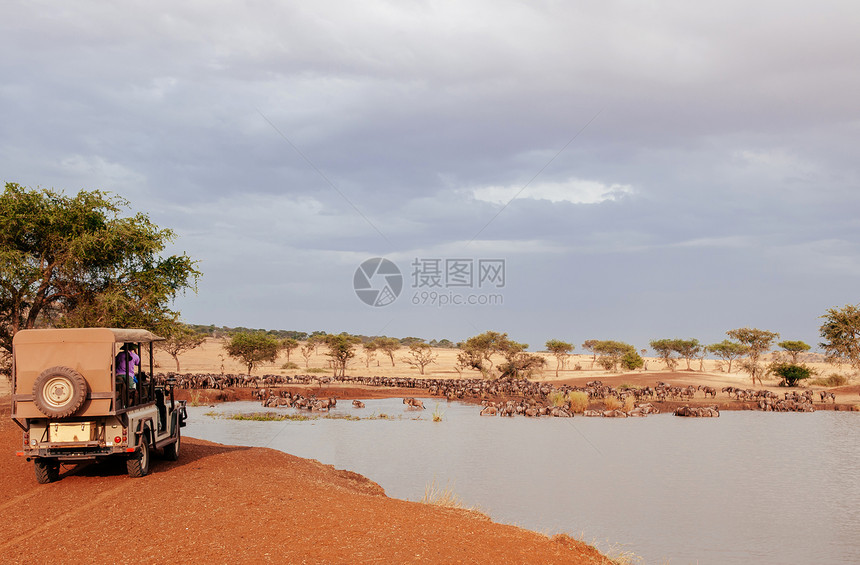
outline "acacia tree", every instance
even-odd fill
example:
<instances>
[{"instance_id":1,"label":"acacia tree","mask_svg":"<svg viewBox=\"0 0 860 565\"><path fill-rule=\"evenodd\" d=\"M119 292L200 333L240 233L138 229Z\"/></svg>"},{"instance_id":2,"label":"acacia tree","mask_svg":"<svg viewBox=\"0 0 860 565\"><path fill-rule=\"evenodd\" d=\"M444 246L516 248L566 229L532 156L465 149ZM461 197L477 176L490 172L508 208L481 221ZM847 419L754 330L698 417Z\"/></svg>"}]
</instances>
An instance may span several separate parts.
<instances>
[{"instance_id":1,"label":"acacia tree","mask_svg":"<svg viewBox=\"0 0 860 565\"><path fill-rule=\"evenodd\" d=\"M733 360L747 353L748 347L742 344L728 340L723 340L722 342L716 343L706 346L707 351L712 353L723 360L727 362L727 372L731 374L732 364Z\"/></svg>"},{"instance_id":2,"label":"acacia tree","mask_svg":"<svg viewBox=\"0 0 860 565\"><path fill-rule=\"evenodd\" d=\"M792 364L797 364L799 355L811 349L809 345L800 340L786 340L778 343L777 346L783 349L784 351L789 357Z\"/></svg>"},{"instance_id":3,"label":"acacia tree","mask_svg":"<svg viewBox=\"0 0 860 565\"><path fill-rule=\"evenodd\" d=\"M369 368L371 361L375 359L378 348L378 344L374 341L370 341L362 344L363 351L365 356L366 368Z\"/></svg>"},{"instance_id":4,"label":"acacia tree","mask_svg":"<svg viewBox=\"0 0 860 565\"><path fill-rule=\"evenodd\" d=\"M649 344L652 349L656 352L658 356L666 365L667 370L673 371L677 365L677 359L671 355L676 351L673 339L663 338L664 339L651 340Z\"/></svg>"},{"instance_id":5,"label":"acacia tree","mask_svg":"<svg viewBox=\"0 0 860 565\"><path fill-rule=\"evenodd\" d=\"M598 340L592 339L588 339L583 342L581 346L584 350L592 353L591 368L593 369L597 358L597 354L594 350L595 345L598 343Z\"/></svg>"},{"instance_id":6,"label":"acacia tree","mask_svg":"<svg viewBox=\"0 0 860 565\"><path fill-rule=\"evenodd\" d=\"M698 340L694 338L689 339L677 339L673 340L674 344L674 348L678 353L679 357L686 360L687 370L691 370L691 362L701 351L701 346Z\"/></svg>"},{"instance_id":7,"label":"acacia tree","mask_svg":"<svg viewBox=\"0 0 860 565\"><path fill-rule=\"evenodd\" d=\"M558 340L548 340L545 345L547 349L557 360L557 365L555 375L558 378L559 370L565 363L569 355L574 348L572 344Z\"/></svg>"},{"instance_id":8,"label":"acacia tree","mask_svg":"<svg viewBox=\"0 0 860 565\"><path fill-rule=\"evenodd\" d=\"M761 356L769 350L773 342L779 337L779 333L762 330L755 328L739 328L725 332L728 336L736 340L747 347L746 355L748 357L742 361L742 366L750 375L754 387L756 378L762 386L761 376L766 370L760 363Z\"/></svg>"},{"instance_id":9,"label":"acacia tree","mask_svg":"<svg viewBox=\"0 0 860 565\"><path fill-rule=\"evenodd\" d=\"M295 349L299 347L299 343L296 339L290 338L285 338L282 342L282 348L286 353L286 360L289 364L290 360L291 352Z\"/></svg>"},{"instance_id":10,"label":"acacia tree","mask_svg":"<svg viewBox=\"0 0 860 565\"><path fill-rule=\"evenodd\" d=\"M185 255L160 256L175 236L171 230L158 228L143 212L128 217L123 215L130 203L120 197L99 191L81 191L72 197L46 189L31 190L14 183L6 183L0 199L0 346L10 352L12 338L17 331L42 325L140 327L159 332L167 324L175 323L179 314L168 307L177 295L189 288L194 289L199 275L195 262Z\"/></svg>"},{"instance_id":11,"label":"acacia tree","mask_svg":"<svg viewBox=\"0 0 860 565\"><path fill-rule=\"evenodd\" d=\"M309 361L314 352L314 346L306 342L305 344L300 347L300 352L305 361L305 367L308 368L309 366Z\"/></svg>"},{"instance_id":12,"label":"acacia tree","mask_svg":"<svg viewBox=\"0 0 860 565\"><path fill-rule=\"evenodd\" d=\"M471 337L459 344L461 350L458 356L458 364L462 367L469 367L479 370L484 378L493 377L494 363L492 359L494 355L510 350L516 342L511 341L506 334L493 331L487 331L481 334Z\"/></svg>"},{"instance_id":13,"label":"acacia tree","mask_svg":"<svg viewBox=\"0 0 860 565\"><path fill-rule=\"evenodd\" d=\"M345 376L345 371L349 361L355 356L355 347L361 340L357 337L344 333L335 335L326 335L324 343L328 349L327 355L332 359L332 364L334 371L334 376Z\"/></svg>"},{"instance_id":14,"label":"acacia tree","mask_svg":"<svg viewBox=\"0 0 860 565\"><path fill-rule=\"evenodd\" d=\"M395 352L401 348L400 339L385 337L375 338L374 342L377 344L377 348L385 353L389 358L393 368L395 365Z\"/></svg>"},{"instance_id":15,"label":"acacia tree","mask_svg":"<svg viewBox=\"0 0 860 565\"><path fill-rule=\"evenodd\" d=\"M403 358L406 363L419 369L419 374L424 375L426 366L435 362L438 355L428 343L412 342L409 346L409 352L408 356Z\"/></svg>"},{"instance_id":16,"label":"acacia tree","mask_svg":"<svg viewBox=\"0 0 860 565\"><path fill-rule=\"evenodd\" d=\"M300 352L305 361L305 367L308 368L310 358L316 353L318 346L322 344L325 340L326 334L317 332L307 338L305 342L300 348Z\"/></svg>"},{"instance_id":17,"label":"acacia tree","mask_svg":"<svg viewBox=\"0 0 860 565\"><path fill-rule=\"evenodd\" d=\"M264 362L270 362L274 363L282 347L282 341L263 332L239 332L231 336L225 347L228 355L246 364L249 376L255 367Z\"/></svg>"},{"instance_id":18,"label":"acacia tree","mask_svg":"<svg viewBox=\"0 0 860 565\"><path fill-rule=\"evenodd\" d=\"M189 327L184 325L177 325L166 332L165 340L155 342L155 347L164 351L170 355L174 360L176 364L176 372L180 373L180 363L178 358L180 354L194 349L202 345L206 338L206 334L200 334Z\"/></svg>"},{"instance_id":19,"label":"acacia tree","mask_svg":"<svg viewBox=\"0 0 860 565\"><path fill-rule=\"evenodd\" d=\"M593 347L593 351L600 356L598 362L607 370L617 370L618 365L622 362L626 354L632 353L638 356L635 347L627 343L611 340L599 340Z\"/></svg>"},{"instance_id":20,"label":"acacia tree","mask_svg":"<svg viewBox=\"0 0 860 565\"><path fill-rule=\"evenodd\" d=\"M508 339L505 333L501 337L497 342L498 351L503 354L505 358L505 362L500 364L498 368L501 377L518 378L527 378L537 371L541 370L546 363L546 359L542 356L526 352L528 344L521 343Z\"/></svg>"},{"instance_id":21,"label":"acacia tree","mask_svg":"<svg viewBox=\"0 0 860 565\"><path fill-rule=\"evenodd\" d=\"M820 334L823 340L819 345L823 348L828 362L834 362L841 364L847 362L854 370L860 370L860 305L847 305L842 308L834 308L828 309L826 314L820 317L825 321L820 328Z\"/></svg>"}]
</instances>

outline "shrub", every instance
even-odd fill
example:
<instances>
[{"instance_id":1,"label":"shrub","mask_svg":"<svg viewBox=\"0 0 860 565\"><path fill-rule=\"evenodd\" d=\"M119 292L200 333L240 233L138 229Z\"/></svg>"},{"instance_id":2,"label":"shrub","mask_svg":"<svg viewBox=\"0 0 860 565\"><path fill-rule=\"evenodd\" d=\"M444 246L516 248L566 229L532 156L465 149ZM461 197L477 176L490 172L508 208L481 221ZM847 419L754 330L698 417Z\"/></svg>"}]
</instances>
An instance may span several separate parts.
<instances>
[{"instance_id":1,"label":"shrub","mask_svg":"<svg viewBox=\"0 0 860 565\"><path fill-rule=\"evenodd\" d=\"M597 362L607 371L615 369L616 362L610 357L600 357Z\"/></svg>"},{"instance_id":2,"label":"shrub","mask_svg":"<svg viewBox=\"0 0 860 565\"><path fill-rule=\"evenodd\" d=\"M564 406L566 399L564 393L556 390L552 392L547 396L552 405L556 407L560 407Z\"/></svg>"},{"instance_id":3,"label":"shrub","mask_svg":"<svg viewBox=\"0 0 860 565\"><path fill-rule=\"evenodd\" d=\"M624 368L628 370L634 370L640 368L644 366L644 361L641 356L637 352L633 351L629 351L621 358L621 363Z\"/></svg>"},{"instance_id":4,"label":"shrub","mask_svg":"<svg viewBox=\"0 0 860 565\"><path fill-rule=\"evenodd\" d=\"M299 367L296 363L292 362L287 362L282 365L281 364L281 369L290 370L300 369L299 368Z\"/></svg>"},{"instance_id":5,"label":"shrub","mask_svg":"<svg viewBox=\"0 0 860 565\"><path fill-rule=\"evenodd\" d=\"M589 398L587 393L583 391L573 391L568 394L568 401L570 402L571 410L575 413L583 413L588 408L589 402Z\"/></svg>"},{"instance_id":6,"label":"shrub","mask_svg":"<svg viewBox=\"0 0 860 565\"><path fill-rule=\"evenodd\" d=\"M826 378L819 378L808 381L810 385L829 387L845 386L848 382L848 378L843 375L833 373Z\"/></svg>"},{"instance_id":7,"label":"shrub","mask_svg":"<svg viewBox=\"0 0 860 565\"><path fill-rule=\"evenodd\" d=\"M331 370L319 367L314 367L316 368L309 368L305 369L305 372L308 373L316 374L321 373L327 373Z\"/></svg>"},{"instance_id":8,"label":"shrub","mask_svg":"<svg viewBox=\"0 0 860 565\"><path fill-rule=\"evenodd\" d=\"M635 405L635 397L633 396L627 396L624 400L624 410L625 412L629 412L634 409Z\"/></svg>"},{"instance_id":9,"label":"shrub","mask_svg":"<svg viewBox=\"0 0 860 565\"><path fill-rule=\"evenodd\" d=\"M616 410L620 408L622 404L620 400L613 396L609 396L604 399L604 405L607 410Z\"/></svg>"},{"instance_id":10,"label":"shrub","mask_svg":"<svg viewBox=\"0 0 860 565\"><path fill-rule=\"evenodd\" d=\"M785 386L792 387L796 386L800 380L809 378L812 374L812 370L804 364L782 363L775 363L770 368L771 373L783 379L779 386Z\"/></svg>"}]
</instances>

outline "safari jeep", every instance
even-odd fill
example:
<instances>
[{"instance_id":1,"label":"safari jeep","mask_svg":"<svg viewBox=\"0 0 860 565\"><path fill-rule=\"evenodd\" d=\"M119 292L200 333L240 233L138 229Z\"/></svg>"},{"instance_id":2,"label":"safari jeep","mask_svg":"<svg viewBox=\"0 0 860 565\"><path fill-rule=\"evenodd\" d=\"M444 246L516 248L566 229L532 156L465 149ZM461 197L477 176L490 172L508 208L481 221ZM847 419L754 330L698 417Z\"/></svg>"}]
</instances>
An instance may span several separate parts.
<instances>
[{"instance_id":1,"label":"safari jeep","mask_svg":"<svg viewBox=\"0 0 860 565\"><path fill-rule=\"evenodd\" d=\"M158 448L168 460L178 460L180 448L180 428L184 427L186 418L185 401L174 401L172 381L157 385L153 377L153 343L163 339L145 330L133 329L82 328L76 329L21 330L13 337L13 389L11 417L23 429L23 451L16 454L33 461L38 483L47 483L59 479L60 463L76 463L114 457L125 457L129 476L142 477L149 473L152 453ZM130 388L125 376L116 376L116 358L124 344L136 344L141 359L136 388Z\"/></svg>"}]
</instances>

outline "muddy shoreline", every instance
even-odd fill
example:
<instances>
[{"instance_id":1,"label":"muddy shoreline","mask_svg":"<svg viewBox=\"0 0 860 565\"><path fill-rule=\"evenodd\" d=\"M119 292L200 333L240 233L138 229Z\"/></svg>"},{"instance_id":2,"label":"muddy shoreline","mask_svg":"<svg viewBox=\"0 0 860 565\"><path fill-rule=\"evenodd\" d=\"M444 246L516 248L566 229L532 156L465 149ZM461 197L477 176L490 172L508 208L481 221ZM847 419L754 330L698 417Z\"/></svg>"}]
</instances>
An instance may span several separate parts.
<instances>
[{"instance_id":1,"label":"muddy shoreline","mask_svg":"<svg viewBox=\"0 0 860 565\"><path fill-rule=\"evenodd\" d=\"M495 523L479 512L389 498L380 486L362 475L270 449L222 445L184 436L179 462L154 459L151 474L142 478L129 478L123 460L63 466L59 482L37 485L32 464L14 454L20 449L21 429L10 419L10 399L0 396L0 479L5 487L0 492L0 559L4 563L168 563L519 563L612 564L610 560L589 545L563 534L551 537L517 527Z\"/></svg>"}]
</instances>

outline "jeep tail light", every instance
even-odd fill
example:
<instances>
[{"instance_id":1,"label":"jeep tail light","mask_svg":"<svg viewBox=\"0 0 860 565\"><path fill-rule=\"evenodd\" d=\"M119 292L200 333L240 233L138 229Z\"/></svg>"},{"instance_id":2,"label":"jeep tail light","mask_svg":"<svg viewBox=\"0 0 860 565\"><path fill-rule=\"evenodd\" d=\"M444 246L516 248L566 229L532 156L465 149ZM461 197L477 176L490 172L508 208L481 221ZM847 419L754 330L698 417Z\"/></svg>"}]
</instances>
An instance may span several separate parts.
<instances>
[{"instance_id":1,"label":"jeep tail light","mask_svg":"<svg viewBox=\"0 0 860 565\"><path fill-rule=\"evenodd\" d=\"M114 443L117 444L119 444L121 442L122 438L120 436L116 436L114 439Z\"/></svg>"}]
</instances>

